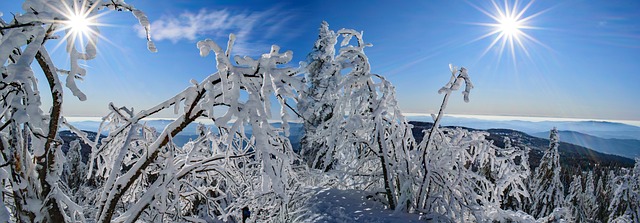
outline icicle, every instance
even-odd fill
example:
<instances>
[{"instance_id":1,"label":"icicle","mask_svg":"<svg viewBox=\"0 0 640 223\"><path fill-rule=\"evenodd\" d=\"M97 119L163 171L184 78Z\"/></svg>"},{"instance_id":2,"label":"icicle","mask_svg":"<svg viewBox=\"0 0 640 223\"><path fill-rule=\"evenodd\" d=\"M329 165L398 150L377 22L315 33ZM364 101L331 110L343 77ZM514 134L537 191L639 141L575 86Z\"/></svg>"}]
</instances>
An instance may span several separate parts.
<instances>
[{"instance_id":1,"label":"icicle","mask_svg":"<svg viewBox=\"0 0 640 223\"><path fill-rule=\"evenodd\" d=\"M133 10L132 11L133 15L137 18L140 24L144 29L146 34L147 43L147 47L150 52L157 52L157 49L151 38L151 28L149 20L145 13L139 10L135 9Z\"/></svg>"}]
</instances>

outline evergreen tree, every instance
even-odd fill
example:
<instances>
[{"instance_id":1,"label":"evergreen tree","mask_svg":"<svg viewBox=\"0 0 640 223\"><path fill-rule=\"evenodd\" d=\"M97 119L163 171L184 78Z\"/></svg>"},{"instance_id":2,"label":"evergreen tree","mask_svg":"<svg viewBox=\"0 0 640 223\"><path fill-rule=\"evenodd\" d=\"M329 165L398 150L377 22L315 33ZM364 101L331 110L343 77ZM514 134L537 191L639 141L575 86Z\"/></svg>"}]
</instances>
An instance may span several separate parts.
<instances>
[{"instance_id":1,"label":"evergreen tree","mask_svg":"<svg viewBox=\"0 0 640 223\"><path fill-rule=\"evenodd\" d=\"M564 187L560 180L561 167L560 167L558 150L559 142L558 130L554 127L550 133L550 147L545 151L538 167L535 171L532 184L532 197L533 203L530 212L535 218L541 218L551 214L555 208L563 207L563 196Z\"/></svg>"},{"instance_id":2,"label":"evergreen tree","mask_svg":"<svg viewBox=\"0 0 640 223\"><path fill-rule=\"evenodd\" d=\"M513 147L509 138L505 136L505 149L497 149L497 157L499 161L498 168L495 168L492 172L494 176L492 177L496 185L496 189L498 193L501 193L500 197L502 209L507 210L522 211L526 203L530 200L530 195L526 184L527 180L530 176L530 171L528 157L529 149Z\"/></svg>"},{"instance_id":3,"label":"evergreen tree","mask_svg":"<svg viewBox=\"0 0 640 223\"><path fill-rule=\"evenodd\" d=\"M297 104L297 107L304 121L303 127L304 133L301 143L303 157L306 158L308 165L313 163L319 149L325 146L324 141L310 139L315 133L317 128L323 123L329 120L333 115L338 97L338 84L340 73L340 67L335 62L335 47L338 36L333 30L330 30L327 22L323 21L319 30L319 36L315 43L311 53L307 55L307 63L304 68L307 73L305 80L307 84L303 90ZM318 163L315 167L329 166L329 164ZM322 153L321 156L326 156Z\"/></svg>"},{"instance_id":4,"label":"evergreen tree","mask_svg":"<svg viewBox=\"0 0 640 223\"><path fill-rule=\"evenodd\" d=\"M605 175L601 172L600 176L597 182L596 190L596 194L595 195L597 200L600 204L597 210L596 215L596 219L601 220L603 223L608 218L607 209L606 203L607 205L608 203L606 199L607 196L606 187L603 182L604 182Z\"/></svg>"},{"instance_id":5,"label":"evergreen tree","mask_svg":"<svg viewBox=\"0 0 640 223\"><path fill-rule=\"evenodd\" d=\"M86 178L86 164L82 161L81 150L81 145L78 139L70 142L70 146L67 155L67 161L64 165L65 168L64 172L64 176L66 176L66 182L69 188L73 191L77 190L83 183Z\"/></svg>"},{"instance_id":6,"label":"evergreen tree","mask_svg":"<svg viewBox=\"0 0 640 223\"><path fill-rule=\"evenodd\" d=\"M640 159L636 159L635 167L631 171L627 170L622 170L626 173L616 178L617 183L609 208L609 218L610 222L640 222Z\"/></svg>"},{"instance_id":7,"label":"evergreen tree","mask_svg":"<svg viewBox=\"0 0 640 223\"><path fill-rule=\"evenodd\" d=\"M410 128L397 106L394 87L381 76L371 73L369 62L364 50L370 44L365 44L361 33L354 30L342 29L336 32L329 30L327 22L323 22L313 51L308 57L306 85L299 99L298 107L304 120L303 155L312 167L323 170L333 177L339 178L335 186L352 189L383 190L385 203L392 209L405 210L409 204L410 196L406 194L410 187L408 151L414 144ZM339 36L343 38L337 55L334 55ZM401 203L406 205L395 205Z\"/></svg>"},{"instance_id":8,"label":"evergreen tree","mask_svg":"<svg viewBox=\"0 0 640 223\"><path fill-rule=\"evenodd\" d=\"M580 175L574 175L572 181L570 185L568 194L565 198L565 206L571 214L572 217L571 222L581 222L585 221L583 210L582 195L583 195L582 184L581 182L582 180Z\"/></svg>"},{"instance_id":9,"label":"evergreen tree","mask_svg":"<svg viewBox=\"0 0 640 223\"><path fill-rule=\"evenodd\" d=\"M587 221L594 222L596 219L598 210L600 206L597 199L596 195L596 191L594 183L594 171L589 171L585 182L584 191L582 195L582 202L583 212L585 215L585 220Z\"/></svg>"}]
</instances>

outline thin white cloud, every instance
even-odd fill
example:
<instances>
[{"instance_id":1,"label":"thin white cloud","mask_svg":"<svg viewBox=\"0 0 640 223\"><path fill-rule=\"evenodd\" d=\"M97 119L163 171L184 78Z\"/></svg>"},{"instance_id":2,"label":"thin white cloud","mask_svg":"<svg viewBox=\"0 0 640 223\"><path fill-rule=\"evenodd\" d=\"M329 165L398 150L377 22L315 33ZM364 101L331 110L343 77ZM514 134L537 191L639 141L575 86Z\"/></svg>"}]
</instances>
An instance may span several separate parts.
<instances>
[{"instance_id":1,"label":"thin white cloud","mask_svg":"<svg viewBox=\"0 0 640 223\"><path fill-rule=\"evenodd\" d=\"M239 54L246 53L250 54L257 49L266 48L268 51L268 45L263 43L264 38L271 38L276 33L285 29L289 21L295 17L290 15L284 16L279 16L277 7L269 10L258 12L235 12L228 10L212 10L202 9L196 13L187 11L177 16L164 16L159 19L152 22L151 25L152 39L156 41L168 40L174 43L185 40L192 41L208 38L215 39L226 39L230 33L234 33L238 37L233 51ZM136 29L139 37L144 38L147 36L139 25ZM224 42L219 44L226 45Z\"/></svg>"}]
</instances>

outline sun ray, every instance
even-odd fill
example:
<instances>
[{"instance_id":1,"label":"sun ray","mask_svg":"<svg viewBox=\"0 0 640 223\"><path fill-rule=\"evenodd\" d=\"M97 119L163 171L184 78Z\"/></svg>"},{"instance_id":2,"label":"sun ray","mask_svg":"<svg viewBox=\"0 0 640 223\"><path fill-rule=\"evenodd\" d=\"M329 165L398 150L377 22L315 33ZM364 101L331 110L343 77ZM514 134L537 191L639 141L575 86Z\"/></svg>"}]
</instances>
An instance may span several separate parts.
<instances>
[{"instance_id":1,"label":"sun ray","mask_svg":"<svg viewBox=\"0 0 640 223\"><path fill-rule=\"evenodd\" d=\"M503 34L499 34L498 38L495 38L489 46L489 47L486 48L483 52L480 57L482 57L486 55L489 51L491 49L495 46L497 42L501 40L503 38L501 38Z\"/></svg>"},{"instance_id":2,"label":"sun ray","mask_svg":"<svg viewBox=\"0 0 640 223\"><path fill-rule=\"evenodd\" d=\"M505 37L507 35L501 34L502 38L496 38L502 40L501 46L499 51L499 55L498 59L500 60L502 57L506 44L506 43L508 39L509 38Z\"/></svg>"},{"instance_id":3,"label":"sun ray","mask_svg":"<svg viewBox=\"0 0 640 223\"><path fill-rule=\"evenodd\" d=\"M528 4L524 6L522 10L520 11L516 17L516 19L520 19L533 3L535 1L531 1L529 2L528 3ZM523 20L525 20L524 18Z\"/></svg>"},{"instance_id":4,"label":"sun ray","mask_svg":"<svg viewBox=\"0 0 640 223\"><path fill-rule=\"evenodd\" d=\"M518 44L518 45L523 51L528 58L532 58L531 57L521 38L520 37L519 35L516 39L516 41ZM520 33L521 36L524 33Z\"/></svg>"}]
</instances>

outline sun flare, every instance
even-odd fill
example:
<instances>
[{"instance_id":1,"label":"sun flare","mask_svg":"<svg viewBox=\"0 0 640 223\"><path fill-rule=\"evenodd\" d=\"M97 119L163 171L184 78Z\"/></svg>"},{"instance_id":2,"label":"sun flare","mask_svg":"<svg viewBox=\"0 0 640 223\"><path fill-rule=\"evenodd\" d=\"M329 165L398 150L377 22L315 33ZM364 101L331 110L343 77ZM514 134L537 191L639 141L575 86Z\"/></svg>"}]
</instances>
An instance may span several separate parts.
<instances>
[{"instance_id":1,"label":"sun flare","mask_svg":"<svg viewBox=\"0 0 640 223\"><path fill-rule=\"evenodd\" d=\"M499 22L498 20L498 25L497 27L501 33L501 35L504 35L508 37L514 37L518 38L518 36L521 31L520 29L523 28L521 21L519 21L515 18L505 17L506 18L501 18Z\"/></svg>"},{"instance_id":2,"label":"sun flare","mask_svg":"<svg viewBox=\"0 0 640 223\"><path fill-rule=\"evenodd\" d=\"M492 0L493 12L489 12L479 7L475 6L474 7L492 19L493 23L477 23L477 25L485 26L490 28L489 32L474 40L473 42L493 36L493 40L480 57L484 56L491 50L497 48L499 60L506 49L510 52L513 62L516 63L516 50L523 52L528 58L530 56L526 46L529 42L536 43L545 46L525 31L538 28L529 24L531 20L544 12L543 11L526 16L524 16L534 1L531 1L523 6L516 0L511 6L507 0L501 5Z\"/></svg>"},{"instance_id":3,"label":"sun flare","mask_svg":"<svg viewBox=\"0 0 640 223\"><path fill-rule=\"evenodd\" d=\"M91 23L89 19L82 15L71 15L68 20L68 24L72 32L80 33L84 33L89 32L89 28Z\"/></svg>"},{"instance_id":4,"label":"sun flare","mask_svg":"<svg viewBox=\"0 0 640 223\"><path fill-rule=\"evenodd\" d=\"M74 1L72 5L66 4L64 1L60 8L50 5L55 10L63 17L54 22L62 24L61 30L66 32L64 39L74 44L77 43L83 45L87 41L92 44L96 37L101 37L95 28L99 26L105 25L97 22L98 18L104 14L95 13L96 7L100 5L96 3L92 4L89 2L84 0L82 1Z\"/></svg>"}]
</instances>

